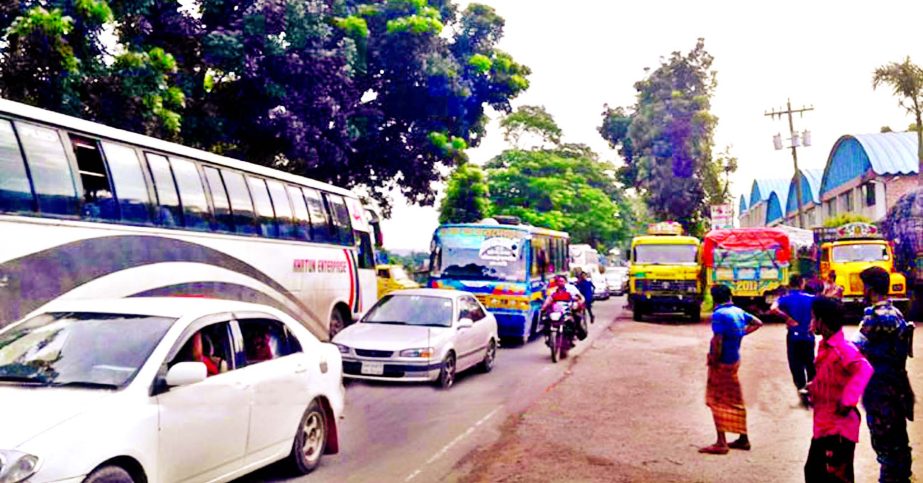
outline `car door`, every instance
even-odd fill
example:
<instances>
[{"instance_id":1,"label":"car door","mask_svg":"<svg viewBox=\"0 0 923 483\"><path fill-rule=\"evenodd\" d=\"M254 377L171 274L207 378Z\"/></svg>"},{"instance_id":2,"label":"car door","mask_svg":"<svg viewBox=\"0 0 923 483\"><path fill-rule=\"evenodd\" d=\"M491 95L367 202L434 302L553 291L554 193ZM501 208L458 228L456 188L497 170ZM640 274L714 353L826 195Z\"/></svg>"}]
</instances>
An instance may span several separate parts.
<instances>
[{"instance_id":1,"label":"car door","mask_svg":"<svg viewBox=\"0 0 923 483\"><path fill-rule=\"evenodd\" d=\"M459 298L459 320L466 318L470 319L474 324L471 328L457 330L457 345L459 352L459 369L466 368L476 364L480 359L479 355L483 343L480 337L479 328L487 324L479 323L483 320L484 316L477 301L471 296L466 295Z\"/></svg>"},{"instance_id":2,"label":"car door","mask_svg":"<svg viewBox=\"0 0 923 483\"><path fill-rule=\"evenodd\" d=\"M264 314L237 314L237 326L243 349L242 366L238 371L245 375L252 391L249 433L246 446L248 455L252 455L282 443L291 444L308 402L310 382L313 373L308 364L311 358L317 358L318 354L305 355L299 342L283 322ZM312 367L320 367L315 362Z\"/></svg>"},{"instance_id":3,"label":"car door","mask_svg":"<svg viewBox=\"0 0 923 483\"><path fill-rule=\"evenodd\" d=\"M214 364L221 372L196 384L168 389L156 396L159 415L158 459L162 480L172 482L209 480L242 464L245 454L250 415L250 393L245 375L236 370L229 320L205 320L194 324L180 339L165 364L168 368L178 362L191 361L190 349L195 334L208 334L212 351L219 359Z\"/></svg>"}]
</instances>

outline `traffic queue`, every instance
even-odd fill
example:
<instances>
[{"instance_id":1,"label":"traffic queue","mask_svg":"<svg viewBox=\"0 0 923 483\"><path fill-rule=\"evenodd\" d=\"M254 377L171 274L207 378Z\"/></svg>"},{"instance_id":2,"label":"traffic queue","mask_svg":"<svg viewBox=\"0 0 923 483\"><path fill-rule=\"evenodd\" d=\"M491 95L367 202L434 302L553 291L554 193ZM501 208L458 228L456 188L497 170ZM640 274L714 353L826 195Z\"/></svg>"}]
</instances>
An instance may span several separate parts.
<instances>
[{"instance_id":1,"label":"traffic queue","mask_svg":"<svg viewBox=\"0 0 923 483\"><path fill-rule=\"evenodd\" d=\"M731 290L734 303L756 313L765 313L782 294L791 273L797 273L819 285L824 282L841 297L848 311L855 316L862 310L864 288L859 274L869 267L879 267L891 274L890 297L901 310L908 310L910 303L905 275L896 271L894 248L873 224L852 223L836 228L814 230L814 245L796 247L785 230L778 228L741 228L712 230L702 240L684 235L678 223L665 222L651 225L646 235L635 237L631 245L629 277L629 301L636 321L650 313L683 312L693 320L699 320L702 306L712 285L727 285Z\"/></svg>"}]
</instances>

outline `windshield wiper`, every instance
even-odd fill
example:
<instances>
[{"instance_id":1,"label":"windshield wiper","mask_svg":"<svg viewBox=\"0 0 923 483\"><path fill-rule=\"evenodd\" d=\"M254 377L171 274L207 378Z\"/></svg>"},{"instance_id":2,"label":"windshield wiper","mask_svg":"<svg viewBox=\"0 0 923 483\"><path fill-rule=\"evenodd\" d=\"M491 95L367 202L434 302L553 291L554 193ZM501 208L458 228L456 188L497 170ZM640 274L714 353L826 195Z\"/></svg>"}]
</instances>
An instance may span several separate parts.
<instances>
[{"instance_id":1,"label":"windshield wiper","mask_svg":"<svg viewBox=\"0 0 923 483\"><path fill-rule=\"evenodd\" d=\"M49 387L74 387L79 388L102 389L118 389L119 385L114 384L85 381L69 381L67 382L57 382L49 384Z\"/></svg>"}]
</instances>

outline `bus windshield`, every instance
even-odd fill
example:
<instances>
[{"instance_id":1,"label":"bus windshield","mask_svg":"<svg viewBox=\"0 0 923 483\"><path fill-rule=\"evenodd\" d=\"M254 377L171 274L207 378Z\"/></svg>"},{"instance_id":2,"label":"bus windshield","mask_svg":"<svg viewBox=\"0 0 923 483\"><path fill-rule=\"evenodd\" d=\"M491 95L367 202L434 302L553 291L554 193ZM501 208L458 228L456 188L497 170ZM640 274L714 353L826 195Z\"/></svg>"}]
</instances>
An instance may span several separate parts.
<instances>
[{"instance_id":1,"label":"bus windshield","mask_svg":"<svg viewBox=\"0 0 923 483\"><path fill-rule=\"evenodd\" d=\"M526 274L526 267L524 246L526 242L525 233L512 230L492 230L497 233L472 229L461 231L449 229L439 231L436 238L432 275L445 278L475 280L524 281Z\"/></svg>"},{"instance_id":2,"label":"bus windshield","mask_svg":"<svg viewBox=\"0 0 923 483\"><path fill-rule=\"evenodd\" d=\"M693 245L659 244L645 244L634 247L634 259L635 263L644 264L666 265L675 264L692 264L696 263L697 251L697 246Z\"/></svg>"},{"instance_id":3,"label":"bus windshield","mask_svg":"<svg viewBox=\"0 0 923 483\"><path fill-rule=\"evenodd\" d=\"M858 244L835 246L833 247L832 256L834 262L872 262L885 261L890 260L886 244Z\"/></svg>"}]
</instances>

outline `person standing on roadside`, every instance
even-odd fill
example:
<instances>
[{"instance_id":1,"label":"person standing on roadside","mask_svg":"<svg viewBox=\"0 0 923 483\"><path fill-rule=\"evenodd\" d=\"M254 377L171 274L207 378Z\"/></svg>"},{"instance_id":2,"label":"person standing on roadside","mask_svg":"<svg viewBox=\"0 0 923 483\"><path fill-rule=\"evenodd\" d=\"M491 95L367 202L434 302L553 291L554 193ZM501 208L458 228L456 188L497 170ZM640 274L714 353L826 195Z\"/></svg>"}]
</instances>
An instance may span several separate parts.
<instances>
[{"instance_id":1,"label":"person standing on roadside","mask_svg":"<svg viewBox=\"0 0 923 483\"><path fill-rule=\"evenodd\" d=\"M810 404L814 409L812 441L804 471L805 483L852 483L854 479L853 465L855 448L859 438L861 419L857 406L873 372L872 367L855 345L845 339L842 329L843 321L843 306L837 299L818 297L812 301L813 320L811 329L823 338L818 347L816 362L817 375L807 386Z\"/></svg>"},{"instance_id":2,"label":"person standing on roadside","mask_svg":"<svg viewBox=\"0 0 923 483\"><path fill-rule=\"evenodd\" d=\"M907 420L912 421L914 416L914 397L906 369L907 356L912 357L913 324L907 322L888 297L890 286L890 273L879 267L870 267L862 272L860 276L865 288L865 296L871 306L865 309L864 317L856 334L854 342L874 368L874 373L863 395L863 400L873 448L881 465L879 482L909 482L911 475L911 452L907 430Z\"/></svg>"},{"instance_id":3,"label":"person standing on roadside","mask_svg":"<svg viewBox=\"0 0 923 483\"><path fill-rule=\"evenodd\" d=\"M823 296L840 300L842 299L843 295L844 288L836 283L836 272L831 270L828 274L827 280L824 281Z\"/></svg>"},{"instance_id":4,"label":"person standing on roadside","mask_svg":"<svg viewBox=\"0 0 923 483\"><path fill-rule=\"evenodd\" d=\"M773 306L770 313L779 316L785 320L788 330L786 341L788 365L796 388L803 404L807 404L807 392L804 387L815 377L814 359L815 339L810 327L812 316L812 304L815 297L804 292L804 279L798 274L790 275L789 292L778 300Z\"/></svg>"},{"instance_id":5,"label":"person standing on roadside","mask_svg":"<svg viewBox=\"0 0 923 483\"><path fill-rule=\"evenodd\" d=\"M738 372L740 365L740 346L743 337L759 329L763 324L759 319L732 304L731 300L732 294L730 288L724 285L716 285L711 287L711 293L715 306L712 321L713 334L707 359L708 371L706 391L706 403L712 411L717 434L717 441L712 445L699 449L699 453L724 455L731 449L749 450L751 446L747 433L746 410L738 377ZM728 443L725 436L728 432L738 434L739 438L735 442Z\"/></svg>"},{"instance_id":6,"label":"person standing on roadside","mask_svg":"<svg viewBox=\"0 0 923 483\"><path fill-rule=\"evenodd\" d=\"M580 271L578 274L578 280L575 285L585 300L585 309L589 317L591 323L595 322L595 316L592 311L592 305L594 298L595 286L585 271Z\"/></svg>"}]
</instances>

